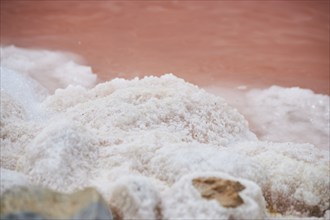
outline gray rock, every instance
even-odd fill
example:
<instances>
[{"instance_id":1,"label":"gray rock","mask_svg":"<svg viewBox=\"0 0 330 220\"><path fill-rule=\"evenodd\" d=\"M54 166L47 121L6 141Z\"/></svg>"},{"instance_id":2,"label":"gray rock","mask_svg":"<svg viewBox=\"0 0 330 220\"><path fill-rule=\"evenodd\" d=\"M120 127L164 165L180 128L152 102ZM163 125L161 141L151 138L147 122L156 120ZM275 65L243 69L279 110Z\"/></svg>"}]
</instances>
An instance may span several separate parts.
<instances>
[{"instance_id":1,"label":"gray rock","mask_svg":"<svg viewBox=\"0 0 330 220\"><path fill-rule=\"evenodd\" d=\"M99 193L94 188L89 188L70 194L63 194L48 189L32 186L30 187L14 187L4 192L1 198L0 209L1 219L11 220L12 219L28 219L37 220L60 219L72 219L81 220L85 219L92 220L100 219L112 220L113 218L112 214L107 204Z\"/></svg>"},{"instance_id":2,"label":"gray rock","mask_svg":"<svg viewBox=\"0 0 330 220\"><path fill-rule=\"evenodd\" d=\"M244 185L237 181L233 181L214 177L207 178L195 178L192 182L195 188L201 193L202 197L209 200L214 198L222 206L229 208L236 208L244 203L243 199L240 197L239 192L245 189Z\"/></svg>"},{"instance_id":3,"label":"gray rock","mask_svg":"<svg viewBox=\"0 0 330 220\"><path fill-rule=\"evenodd\" d=\"M17 213L12 213L2 216L1 214L1 220L47 220L38 214L31 212L19 212Z\"/></svg>"}]
</instances>

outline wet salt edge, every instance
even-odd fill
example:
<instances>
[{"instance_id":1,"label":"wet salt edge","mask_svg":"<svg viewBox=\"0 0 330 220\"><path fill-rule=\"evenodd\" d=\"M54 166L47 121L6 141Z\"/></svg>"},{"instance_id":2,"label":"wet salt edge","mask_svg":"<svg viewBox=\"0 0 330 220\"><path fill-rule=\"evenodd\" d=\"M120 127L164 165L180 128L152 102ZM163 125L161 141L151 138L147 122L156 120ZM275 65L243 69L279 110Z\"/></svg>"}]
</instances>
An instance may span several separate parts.
<instances>
[{"instance_id":1,"label":"wet salt edge","mask_svg":"<svg viewBox=\"0 0 330 220\"><path fill-rule=\"evenodd\" d=\"M67 193L86 186L95 186L112 205L122 209L125 218L136 216L153 219L156 206L161 204L162 216L166 218L188 217L195 218L215 217L230 218L266 218L261 191L266 197L266 201L284 215L309 216L312 209L317 206L319 218L329 209L329 122L329 96L315 94L307 89L274 87L262 90L246 90L240 87L241 96L232 97L230 91L224 94L226 101L171 75L130 80L118 79L96 85L96 78L89 67L79 65L66 55L56 52L27 50L14 47L1 48L1 174L14 170L26 177L30 183L44 185ZM212 205L199 197L191 186L190 176L205 176L207 172L214 172L210 175L240 180L251 186L246 192L250 195L246 199L251 206L243 206L233 212L216 204ZM12 186L14 181L1 180L2 189ZM240 113L247 117L258 137L250 131L247 122ZM219 95L222 89L205 88ZM124 205L126 200L134 201L130 207ZM140 191L132 186L142 186ZM230 107L226 102L240 110ZM289 141L293 143L275 143ZM16 177L22 182L22 177Z\"/></svg>"}]
</instances>

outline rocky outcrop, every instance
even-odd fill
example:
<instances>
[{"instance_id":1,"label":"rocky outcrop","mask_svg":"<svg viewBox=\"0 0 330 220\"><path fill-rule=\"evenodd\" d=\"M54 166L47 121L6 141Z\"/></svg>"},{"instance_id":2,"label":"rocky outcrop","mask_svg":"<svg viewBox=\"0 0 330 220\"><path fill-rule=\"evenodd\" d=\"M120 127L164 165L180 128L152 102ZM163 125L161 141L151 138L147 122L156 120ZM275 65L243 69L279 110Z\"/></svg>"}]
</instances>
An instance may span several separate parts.
<instances>
[{"instance_id":1,"label":"rocky outcrop","mask_svg":"<svg viewBox=\"0 0 330 220\"><path fill-rule=\"evenodd\" d=\"M238 193L246 188L245 187L245 186L240 183L240 182L211 177L207 178L199 178L193 179L192 183L193 183L194 187L200 192L203 198L210 199L214 199L218 202L223 206L227 208L230 207L230 208L234 208L239 206L244 203L244 202Z\"/></svg>"},{"instance_id":2,"label":"rocky outcrop","mask_svg":"<svg viewBox=\"0 0 330 220\"><path fill-rule=\"evenodd\" d=\"M87 188L81 191L76 192L72 194L64 194L34 186L32 187L14 187L8 190L2 195L0 209L1 219L33 219L37 220L46 219L103 219L112 220L113 218L111 212L108 208L108 206L99 193L92 188Z\"/></svg>"},{"instance_id":3,"label":"rocky outcrop","mask_svg":"<svg viewBox=\"0 0 330 220\"><path fill-rule=\"evenodd\" d=\"M165 219L180 219L183 215L185 219L227 219L236 220L265 219L265 204L260 187L253 182L231 176L225 173L217 172L196 172L196 173L183 176L183 177L162 194L162 212Z\"/></svg>"}]
</instances>

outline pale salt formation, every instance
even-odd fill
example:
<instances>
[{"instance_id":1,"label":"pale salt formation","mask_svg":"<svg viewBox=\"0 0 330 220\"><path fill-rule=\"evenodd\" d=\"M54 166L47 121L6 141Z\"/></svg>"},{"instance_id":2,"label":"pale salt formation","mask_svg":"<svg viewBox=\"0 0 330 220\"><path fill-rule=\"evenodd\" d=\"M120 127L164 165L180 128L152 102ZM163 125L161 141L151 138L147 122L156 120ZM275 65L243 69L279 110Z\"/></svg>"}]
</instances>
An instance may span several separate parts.
<instances>
[{"instance_id":1,"label":"pale salt formation","mask_svg":"<svg viewBox=\"0 0 330 220\"><path fill-rule=\"evenodd\" d=\"M38 82L27 76L21 74L5 67L1 67L0 72L1 70L1 92L9 95L12 100L16 105L20 105L24 110L22 110L28 119L38 120L41 117L42 113L39 107L40 103L48 96L46 89L39 84Z\"/></svg>"},{"instance_id":2,"label":"pale salt formation","mask_svg":"<svg viewBox=\"0 0 330 220\"><path fill-rule=\"evenodd\" d=\"M260 165L249 158L240 155L234 152L228 152L228 148L220 148L217 146L201 144L197 143L191 144L182 144L172 144L158 150L153 156L148 164L147 170L150 170L150 175L154 176L158 179L164 181L168 184L172 184L179 180L184 175L188 173L213 171L224 172L233 176L250 180L256 182L261 185L266 185L268 182L267 173Z\"/></svg>"},{"instance_id":3,"label":"pale salt formation","mask_svg":"<svg viewBox=\"0 0 330 220\"><path fill-rule=\"evenodd\" d=\"M7 85L1 85L1 167L20 172L27 176L29 182L65 192L72 192L87 186L96 187L116 211L126 219L134 216L142 219L149 218L229 218L233 219L250 218L264 218L267 211L263 202L265 197L269 211L286 216L308 217L312 216L323 217L329 209L329 159L325 152L309 144L281 143L260 142L250 130L244 117L221 98L213 95L170 74L159 77L148 77L130 80L118 79L99 84L90 90L76 81L64 89L57 89L54 94L38 98L38 89L43 90L40 84L35 87L29 78L18 75L31 76L31 67L15 70L27 72L21 73L10 70L8 66L16 64L9 53L6 53L11 61L6 63L6 73L1 72L1 78ZM196 178L220 178L226 183L239 182L231 185L239 188L235 195L239 202L237 207L225 207L220 201L228 195L214 194L206 194L193 184ZM15 91L14 81L27 86ZM56 75L55 67L50 64L50 70L44 71ZM320 119L318 115L310 114L308 116ZM4 50L20 52L14 48ZM61 82L56 82L58 87L64 86ZM32 68L35 75L39 71ZM25 104L27 99L31 106ZM21 59L17 59L20 67Z\"/></svg>"},{"instance_id":4,"label":"pale salt formation","mask_svg":"<svg viewBox=\"0 0 330 220\"><path fill-rule=\"evenodd\" d=\"M30 183L27 176L23 174L12 170L6 169L1 167L0 170L1 174L0 189L0 196L7 190L13 187L20 186L29 186L30 184Z\"/></svg>"},{"instance_id":5,"label":"pale salt formation","mask_svg":"<svg viewBox=\"0 0 330 220\"><path fill-rule=\"evenodd\" d=\"M210 86L206 88L209 92L225 98L228 103L238 109L241 114L249 121L250 128L261 140L268 141L285 142L308 143L312 144L319 148L323 148L324 150L328 150L330 145L330 100L328 95L316 94L313 91L296 87L292 88L285 88L278 86L273 86L269 88L261 89L252 89L243 91L238 88L234 89L226 87L216 86Z\"/></svg>"},{"instance_id":6,"label":"pale salt formation","mask_svg":"<svg viewBox=\"0 0 330 220\"><path fill-rule=\"evenodd\" d=\"M326 220L330 219L330 210L327 210L324 216L324 219Z\"/></svg>"},{"instance_id":7,"label":"pale salt formation","mask_svg":"<svg viewBox=\"0 0 330 220\"><path fill-rule=\"evenodd\" d=\"M193 173L183 177L171 187L168 191L164 192L163 198L163 214L165 219L176 219L184 217L188 219L261 219L265 218L265 205L263 196L259 186L252 182L247 180L234 178L227 174L219 172L211 173L204 172L202 173ZM244 202L244 203L235 207L225 207L213 199L209 200L202 197L196 188L192 184L193 180L202 177L209 177L223 179L233 181L237 181L243 185L244 189L238 193Z\"/></svg>"},{"instance_id":8,"label":"pale salt formation","mask_svg":"<svg viewBox=\"0 0 330 220\"><path fill-rule=\"evenodd\" d=\"M15 170L18 157L23 154L25 145L34 138L35 135L39 132L40 128L39 124L43 119L43 114L40 108L40 103L47 95L46 90L36 81L30 78L12 70L1 66L0 70L1 72L1 119L0 123L1 133L0 135L1 139L1 153L0 158L2 167Z\"/></svg>"},{"instance_id":9,"label":"pale salt formation","mask_svg":"<svg viewBox=\"0 0 330 220\"><path fill-rule=\"evenodd\" d=\"M242 142L231 145L229 150L248 157L253 161L259 164L263 169L267 171L267 175L269 179L269 183L265 185L261 185L266 199L271 209L275 210L283 214L294 214L300 216L322 216L330 207L330 180L329 175L330 169L329 156L329 152L315 149L313 145L307 144L285 143L257 142Z\"/></svg>"},{"instance_id":10,"label":"pale salt formation","mask_svg":"<svg viewBox=\"0 0 330 220\"><path fill-rule=\"evenodd\" d=\"M172 186L165 189L159 192L156 184L153 179L137 176L124 177L115 182L112 189L110 204L116 210L122 210L117 214L126 219L175 219L184 217L190 219L252 219L261 219L265 217L265 205L261 190L255 183L242 179L238 179L224 173L219 172L207 173L194 173L184 176ZM244 204L239 204L235 207L229 207L220 204L214 199L207 199L203 198L199 191L193 184L193 180L202 177L209 177L221 179L228 181L237 182L242 185L244 189L238 193ZM218 192L215 189L215 193L221 193L226 191L226 187ZM230 192L228 197L233 196Z\"/></svg>"},{"instance_id":11,"label":"pale salt formation","mask_svg":"<svg viewBox=\"0 0 330 220\"><path fill-rule=\"evenodd\" d=\"M5 47L1 47L1 65L37 80L42 85L50 92L52 92L58 88L64 88L70 85L81 85L85 87L90 87L94 86L97 78L95 74L93 74L90 67L77 64L77 62L81 62L81 59L76 55L70 53L56 52L45 50L34 50L19 48L12 46L7 46Z\"/></svg>"},{"instance_id":12,"label":"pale salt formation","mask_svg":"<svg viewBox=\"0 0 330 220\"><path fill-rule=\"evenodd\" d=\"M1 117L0 126L1 130L0 134L1 142L1 153L0 155L1 167L9 169L16 169L17 160L19 156L24 154L24 146L27 142L31 141L38 131L38 127L35 122L29 121L24 107L18 103L8 94L2 90L1 93Z\"/></svg>"},{"instance_id":13,"label":"pale salt formation","mask_svg":"<svg viewBox=\"0 0 330 220\"><path fill-rule=\"evenodd\" d=\"M153 180L142 176L131 175L129 176L125 176L116 181L113 185L111 189L110 203L110 207L118 212L117 214L122 218L127 219L163 219L161 211L162 200L159 192L155 185L153 184Z\"/></svg>"},{"instance_id":14,"label":"pale salt formation","mask_svg":"<svg viewBox=\"0 0 330 220\"><path fill-rule=\"evenodd\" d=\"M196 141L200 143L210 143L220 145L225 145L231 142L241 140L256 140L255 135L249 131L248 126L242 115L220 98L209 94L195 86L187 83L170 74L159 77L146 77L142 80L136 79L130 81L121 79L116 79L99 85L85 93L79 88L69 88L64 96L65 91L61 91L58 98L56 93L45 101L47 107L54 111L61 109L61 111L69 118L80 123L85 127L96 129L99 131L98 135L105 136L104 139L116 138L119 142L127 141L129 135L135 135L135 132L139 132L139 135L146 131L160 131L163 133L171 133L180 138L180 142L189 142ZM62 101L60 97L80 101L78 102ZM80 89L80 93L71 91ZM102 106L102 108L97 108L94 106ZM78 98L73 95L77 94Z\"/></svg>"},{"instance_id":15,"label":"pale salt formation","mask_svg":"<svg viewBox=\"0 0 330 220\"><path fill-rule=\"evenodd\" d=\"M241 115L219 98L209 95L203 91L171 75L166 75L160 78L151 77L140 80L136 79L132 81L120 80L115 80L107 83L101 84L94 89L88 91L78 87L70 87L66 90L58 90L43 103L44 107L52 114L58 113L63 120L73 122L75 126L87 128L98 137L94 142L95 150L98 150L97 146L103 146L99 150L99 157L97 161L99 169L104 170L101 175L105 173L113 179L120 174L133 172L139 172L150 175L156 171L150 160L155 157L159 149L171 143L181 143L172 149L180 149L182 143L212 143L220 146L239 140L256 140L255 136L248 130L247 123ZM41 146L54 146L50 149L57 149L56 144L60 145L58 148L63 149L58 141L52 141L51 137L55 134L42 132L31 144L27 151L29 155L38 154L36 149L46 148ZM25 162L21 167L32 167L27 164L36 162L35 156L25 156ZM68 130L55 124L52 128L52 132L64 133ZM45 177L49 175L46 168L40 175ZM43 143L37 142L39 136L43 137ZM62 178L56 176L52 182L56 182ZM38 165L32 169L40 169ZM63 134L63 139L68 140ZM160 155L165 154L161 150ZM101 109L96 106L103 106ZM126 161L126 163L119 162Z\"/></svg>"},{"instance_id":16,"label":"pale salt formation","mask_svg":"<svg viewBox=\"0 0 330 220\"><path fill-rule=\"evenodd\" d=\"M50 125L44 128L28 145L25 149L24 156L19 161L19 165L18 170L22 171L27 174L34 183L50 187L53 189L69 192L79 189L86 186L89 180L93 177L91 170L96 169L93 165L98 158L98 149L95 142L96 142L95 137L82 127L77 126L73 123L56 118Z\"/></svg>"},{"instance_id":17,"label":"pale salt formation","mask_svg":"<svg viewBox=\"0 0 330 220\"><path fill-rule=\"evenodd\" d=\"M311 143L318 147L325 149L329 149L330 131L330 105L329 96L314 93L313 91L307 89L295 88L285 88L277 86L273 86L263 90L252 90L247 93L245 105L240 110L252 123L255 130L261 140L290 142L303 143Z\"/></svg>"}]
</instances>

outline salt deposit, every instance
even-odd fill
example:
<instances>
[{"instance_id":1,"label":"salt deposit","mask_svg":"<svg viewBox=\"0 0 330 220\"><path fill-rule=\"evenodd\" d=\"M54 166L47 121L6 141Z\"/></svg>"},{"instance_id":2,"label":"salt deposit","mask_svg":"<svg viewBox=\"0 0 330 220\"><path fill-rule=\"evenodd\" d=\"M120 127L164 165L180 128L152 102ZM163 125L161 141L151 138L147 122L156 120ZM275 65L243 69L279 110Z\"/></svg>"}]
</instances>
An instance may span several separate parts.
<instances>
[{"instance_id":1,"label":"salt deposit","mask_svg":"<svg viewBox=\"0 0 330 220\"><path fill-rule=\"evenodd\" d=\"M1 167L0 169L1 175L0 194L1 195L8 189L18 186L26 186L30 184L27 177L23 174L12 170L6 169L5 169Z\"/></svg>"},{"instance_id":2,"label":"salt deposit","mask_svg":"<svg viewBox=\"0 0 330 220\"><path fill-rule=\"evenodd\" d=\"M41 184L58 190L71 191L85 187L91 177L91 171L95 168L93 164L98 158L98 150L95 145L96 145L94 136L85 129L67 121L60 121L56 120L44 129L29 143L25 149L24 155L20 160L18 170L28 174L32 181L37 184Z\"/></svg>"},{"instance_id":3,"label":"salt deposit","mask_svg":"<svg viewBox=\"0 0 330 220\"><path fill-rule=\"evenodd\" d=\"M329 115L328 96L318 95L308 90L273 87L265 90L249 92L243 99L248 109L239 108L243 115L224 100L178 78L171 74L155 77L136 78L131 80L117 79L99 84L92 88L96 79L89 69L70 62L70 56L48 51L34 51L10 47L1 48L1 81L1 175L11 169L25 176L28 182L41 185L64 192L72 192L87 186L96 187L123 218L155 219L188 218L219 218L236 219L267 218L272 215L307 217L321 217L329 214L329 170ZM237 194L242 201L237 207L228 207L216 201L204 198L192 182L197 178L219 178L225 181L233 181L243 188ZM261 140L251 131L244 115L251 121ZM305 137L297 138L309 132ZM52 93L54 87L59 88Z\"/></svg>"},{"instance_id":4,"label":"salt deposit","mask_svg":"<svg viewBox=\"0 0 330 220\"><path fill-rule=\"evenodd\" d=\"M59 88L64 88L70 85L81 85L85 87L93 87L96 81L96 75L91 72L91 67L81 65L76 63L82 60L76 55L70 53L56 52L44 50L31 50L20 48L13 46L9 46L1 48L1 65L6 67L21 74L28 76L37 81L50 92L52 92Z\"/></svg>"},{"instance_id":5,"label":"salt deposit","mask_svg":"<svg viewBox=\"0 0 330 220\"><path fill-rule=\"evenodd\" d=\"M329 96L314 93L313 91L307 89L295 88L285 88L277 86L272 86L271 88L262 90L253 90L247 93L247 108L241 112L252 121L256 129L255 130L259 135L260 139L272 141L288 141L300 143L311 143L321 148L325 149L329 149L330 131L330 107Z\"/></svg>"},{"instance_id":6,"label":"salt deposit","mask_svg":"<svg viewBox=\"0 0 330 220\"><path fill-rule=\"evenodd\" d=\"M145 177L131 175L129 176L124 176L114 183L111 189L110 204L112 208L116 210L120 210L119 216L120 215L127 219L160 219L163 217L161 212L162 208L161 207L162 203L161 196L156 187L151 180Z\"/></svg>"},{"instance_id":7,"label":"salt deposit","mask_svg":"<svg viewBox=\"0 0 330 220\"><path fill-rule=\"evenodd\" d=\"M306 143L310 143L325 150L329 149L330 131L330 100L328 95L316 94L313 91L296 87L292 88L286 88L278 86L273 86L269 88L261 89L249 89L240 87L232 89L227 86L221 87L210 86L205 89L211 93L222 96L231 105L237 108L241 114L243 114L248 121L251 129L257 135L259 139L268 141Z\"/></svg>"},{"instance_id":8,"label":"salt deposit","mask_svg":"<svg viewBox=\"0 0 330 220\"><path fill-rule=\"evenodd\" d=\"M177 219L183 216L189 219L242 219L261 219L265 218L265 205L261 190L255 183L242 179L236 179L226 174L220 172L212 173L204 173L193 173L183 177L171 187L168 191L164 193L164 210L166 219ZM227 180L238 181L246 188L238 194L243 198L244 204L234 208L227 208L218 204L215 200L208 200L201 198L200 193L196 190L192 184L193 179L199 177L213 177L225 179Z\"/></svg>"},{"instance_id":9,"label":"salt deposit","mask_svg":"<svg viewBox=\"0 0 330 220\"><path fill-rule=\"evenodd\" d=\"M303 216L320 216L330 207L330 200L328 196L323 195L330 195L329 160L329 151L316 150L314 146L309 144L284 143L258 142L244 142L236 143L230 147L232 151L247 156L257 163L267 171L268 183L265 184L259 183L263 190L266 199L272 208L282 213L298 213Z\"/></svg>"}]
</instances>

